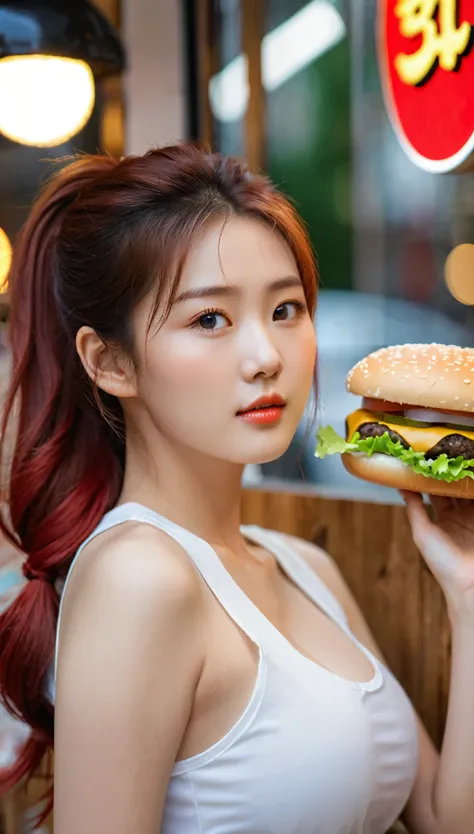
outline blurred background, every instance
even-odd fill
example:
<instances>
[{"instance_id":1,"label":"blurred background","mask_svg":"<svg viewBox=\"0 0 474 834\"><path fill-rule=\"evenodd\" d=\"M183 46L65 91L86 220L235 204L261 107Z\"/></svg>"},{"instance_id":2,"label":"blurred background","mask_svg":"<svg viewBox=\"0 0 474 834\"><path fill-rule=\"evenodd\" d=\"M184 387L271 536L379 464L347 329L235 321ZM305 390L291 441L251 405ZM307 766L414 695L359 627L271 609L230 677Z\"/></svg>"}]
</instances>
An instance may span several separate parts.
<instances>
[{"instance_id":1,"label":"blurred background","mask_svg":"<svg viewBox=\"0 0 474 834\"><path fill-rule=\"evenodd\" d=\"M126 0L99 0L94 4L79 0L11 0L0 3L0 31L7 31L17 53L33 42L42 54L62 55L62 63L9 75L0 72L0 230L0 256L4 277L8 264L8 240L13 244L37 188L61 157L75 152L105 150L116 156L144 151L151 146L187 138L202 139L223 152L247 157L252 165L264 170L292 198L307 223L320 265L321 289L316 320L320 363L317 417L310 407L288 452L277 462L247 469L244 480L249 487L298 490L378 501L381 490L347 476L338 458L314 459L316 423L329 423L342 432L345 415L359 406L357 399L345 392L345 377L352 364L372 350L391 343L432 341L471 345L474 333L473 308L459 303L450 294L444 282L444 264L449 253L457 243L474 242L474 203L470 175L455 173L441 176L418 169L400 147L386 112L376 58L375 18L376 0ZM90 77L74 76L63 57L82 58ZM397 501L397 495L382 489L383 502ZM7 318L8 293L4 293L3 318ZM29 97L27 106L20 106L20 93Z\"/></svg>"}]
</instances>

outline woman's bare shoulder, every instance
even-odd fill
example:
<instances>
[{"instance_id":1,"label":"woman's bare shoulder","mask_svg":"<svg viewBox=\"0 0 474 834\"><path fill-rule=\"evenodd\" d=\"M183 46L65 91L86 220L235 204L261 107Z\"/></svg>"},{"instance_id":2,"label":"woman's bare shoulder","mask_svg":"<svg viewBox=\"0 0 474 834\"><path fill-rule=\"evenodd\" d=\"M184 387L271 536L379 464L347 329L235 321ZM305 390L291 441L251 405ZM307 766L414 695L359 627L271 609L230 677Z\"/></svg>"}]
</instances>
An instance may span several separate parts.
<instances>
[{"instance_id":1,"label":"woman's bare shoulder","mask_svg":"<svg viewBox=\"0 0 474 834\"><path fill-rule=\"evenodd\" d=\"M180 545L160 530L142 523L127 522L99 535L86 546L74 566L64 594L59 647L60 662L73 644L82 643L85 655L90 651L88 643L99 638L113 646L120 635L129 642L147 642L152 654L156 639L160 641L164 636L176 644L192 635L193 653L197 668L202 658L201 646L195 635L202 635L205 612L205 598L202 581L190 558Z\"/></svg>"},{"instance_id":2,"label":"woman's bare shoulder","mask_svg":"<svg viewBox=\"0 0 474 834\"><path fill-rule=\"evenodd\" d=\"M145 523L130 521L113 527L91 540L80 555L71 573L69 584L71 593L86 590L88 594L124 595L130 604L135 600L139 604L156 593L170 592L175 600L180 599L184 602L198 601L202 596L202 583L192 561L181 545L161 530Z\"/></svg>"}]
</instances>

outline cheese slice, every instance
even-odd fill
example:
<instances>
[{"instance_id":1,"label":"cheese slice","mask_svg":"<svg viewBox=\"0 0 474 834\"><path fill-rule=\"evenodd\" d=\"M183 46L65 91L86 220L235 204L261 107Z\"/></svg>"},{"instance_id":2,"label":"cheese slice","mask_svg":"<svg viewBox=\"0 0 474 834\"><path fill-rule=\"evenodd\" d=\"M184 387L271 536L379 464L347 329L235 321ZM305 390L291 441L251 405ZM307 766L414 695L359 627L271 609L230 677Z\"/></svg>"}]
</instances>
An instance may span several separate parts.
<instances>
[{"instance_id":1,"label":"cheese slice","mask_svg":"<svg viewBox=\"0 0 474 834\"><path fill-rule=\"evenodd\" d=\"M347 439L350 440L361 424L369 422L372 423L381 423L399 434L410 446L414 451L427 452L441 440L447 436L453 434L459 434L474 441L474 431L459 429L453 426L436 426L428 424L422 428L400 425L381 418L379 413L363 409L359 409L351 413L347 418L348 434Z\"/></svg>"}]
</instances>

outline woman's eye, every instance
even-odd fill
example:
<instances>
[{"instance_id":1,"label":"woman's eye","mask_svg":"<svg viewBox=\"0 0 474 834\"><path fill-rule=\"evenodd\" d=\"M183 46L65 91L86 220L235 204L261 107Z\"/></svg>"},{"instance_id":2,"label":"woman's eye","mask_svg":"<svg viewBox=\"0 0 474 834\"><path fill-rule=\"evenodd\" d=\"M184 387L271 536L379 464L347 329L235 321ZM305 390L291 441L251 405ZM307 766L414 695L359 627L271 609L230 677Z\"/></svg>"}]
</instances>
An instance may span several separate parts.
<instances>
[{"instance_id":1,"label":"woman's eye","mask_svg":"<svg viewBox=\"0 0 474 834\"><path fill-rule=\"evenodd\" d=\"M209 331L214 331L223 329L228 322L227 316L217 311L208 311L204 313L196 320L195 325L204 330Z\"/></svg>"},{"instance_id":2,"label":"woman's eye","mask_svg":"<svg viewBox=\"0 0 474 834\"><path fill-rule=\"evenodd\" d=\"M274 319L278 321L291 320L295 319L298 315L306 309L304 304L299 301L290 301L278 306L274 312Z\"/></svg>"}]
</instances>

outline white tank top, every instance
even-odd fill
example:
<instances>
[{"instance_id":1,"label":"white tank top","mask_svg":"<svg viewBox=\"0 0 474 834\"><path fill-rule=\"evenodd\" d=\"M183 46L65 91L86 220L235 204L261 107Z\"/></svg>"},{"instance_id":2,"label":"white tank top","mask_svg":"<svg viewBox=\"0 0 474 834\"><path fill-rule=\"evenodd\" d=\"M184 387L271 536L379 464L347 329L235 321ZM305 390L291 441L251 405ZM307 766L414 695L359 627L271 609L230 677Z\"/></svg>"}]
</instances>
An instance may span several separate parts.
<instances>
[{"instance_id":1,"label":"white tank top","mask_svg":"<svg viewBox=\"0 0 474 834\"><path fill-rule=\"evenodd\" d=\"M92 538L118 524L131 520L146 523L166 532L182 546L221 605L259 649L259 665L255 687L244 713L222 739L204 752L174 764L166 798L161 834L384 834L400 814L412 791L418 764L417 726L414 711L405 693L390 672L353 636L340 603L303 558L278 533L253 526L241 527L244 537L273 553L285 574L330 618L348 635L373 664L374 673L370 682L351 682L324 668L297 651L241 590L208 542L139 504L128 503L111 510L79 549L66 579L83 548ZM53 704L55 668L51 670L49 693Z\"/></svg>"}]
</instances>

